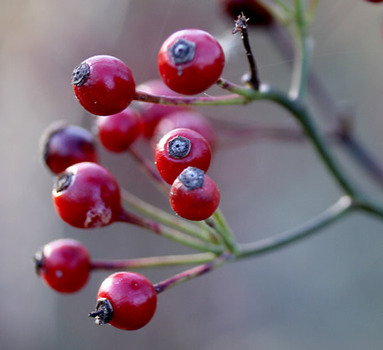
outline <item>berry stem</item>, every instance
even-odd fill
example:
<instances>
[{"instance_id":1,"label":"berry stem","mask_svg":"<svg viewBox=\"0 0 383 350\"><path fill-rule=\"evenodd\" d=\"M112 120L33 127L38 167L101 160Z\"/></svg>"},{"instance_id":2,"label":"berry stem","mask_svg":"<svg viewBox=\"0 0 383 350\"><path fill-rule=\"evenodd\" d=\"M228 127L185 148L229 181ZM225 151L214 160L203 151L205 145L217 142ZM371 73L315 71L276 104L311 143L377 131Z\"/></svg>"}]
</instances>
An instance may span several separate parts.
<instances>
[{"instance_id":1,"label":"berry stem","mask_svg":"<svg viewBox=\"0 0 383 350\"><path fill-rule=\"evenodd\" d=\"M222 265L232 259L234 259L232 255L228 253L224 253L213 261L195 267L182 272L167 279L154 285L154 287L157 293L160 293L170 288L178 285L209 272L218 267Z\"/></svg>"},{"instance_id":2,"label":"berry stem","mask_svg":"<svg viewBox=\"0 0 383 350\"><path fill-rule=\"evenodd\" d=\"M155 221L172 228L192 236L210 243L219 243L216 232L202 222L190 222L170 214L132 194L128 191L121 189L122 197L123 201L133 209L143 215L150 218Z\"/></svg>"},{"instance_id":3,"label":"berry stem","mask_svg":"<svg viewBox=\"0 0 383 350\"><path fill-rule=\"evenodd\" d=\"M123 209L118 220L118 221L136 225L147 229L159 235L167 238L179 243L197 250L216 253L221 253L223 249L221 246L215 244L202 241L202 240L191 237L179 231L161 224L155 221L150 220L132 213L124 209Z\"/></svg>"},{"instance_id":4,"label":"berry stem","mask_svg":"<svg viewBox=\"0 0 383 350\"><path fill-rule=\"evenodd\" d=\"M212 223L213 226L219 234L229 251L234 254L237 254L238 250L237 244L229 226L221 210L218 208L214 213L211 218L213 222Z\"/></svg>"},{"instance_id":5,"label":"berry stem","mask_svg":"<svg viewBox=\"0 0 383 350\"><path fill-rule=\"evenodd\" d=\"M212 253L199 253L195 254L175 255L163 256L159 256L139 258L134 259L114 260L92 260L89 267L93 270L126 270L144 268L170 266L182 265L201 264L209 262L215 259L216 255Z\"/></svg>"},{"instance_id":6,"label":"berry stem","mask_svg":"<svg viewBox=\"0 0 383 350\"><path fill-rule=\"evenodd\" d=\"M166 105L198 106L202 106L229 105L237 105L245 104L249 101L243 97L236 94L217 96L200 96L196 97L174 96L160 96L151 94L144 92L136 91L134 98L136 100L142 102L154 103Z\"/></svg>"},{"instance_id":7,"label":"berry stem","mask_svg":"<svg viewBox=\"0 0 383 350\"><path fill-rule=\"evenodd\" d=\"M295 12L295 27L293 30L293 36L295 40L295 46L296 52L294 62L293 75L290 90L290 97L297 99L303 99L307 91L307 87L310 68L309 64L312 48L312 41L308 34L308 28L305 11L305 4L303 0L294 0Z\"/></svg>"},{"instance_id":8,"label":"berry stem","mask_svg":"<svg viewBox=\"0 0 383 350\"><path fill-rule=\"evenodd\" d=\"M255 90L259 90L260 83L258 75L258 71L256 61L251 48L249 40L248 32L247 27L248 29L247 21L249 20L243 13L239 16L235 22L235 26L232 32L234 34L240 31L241 35L241 38L246 54L250 70L250 78L246 79L246 83L249 83Z\"/></svg>"}]
</instances>

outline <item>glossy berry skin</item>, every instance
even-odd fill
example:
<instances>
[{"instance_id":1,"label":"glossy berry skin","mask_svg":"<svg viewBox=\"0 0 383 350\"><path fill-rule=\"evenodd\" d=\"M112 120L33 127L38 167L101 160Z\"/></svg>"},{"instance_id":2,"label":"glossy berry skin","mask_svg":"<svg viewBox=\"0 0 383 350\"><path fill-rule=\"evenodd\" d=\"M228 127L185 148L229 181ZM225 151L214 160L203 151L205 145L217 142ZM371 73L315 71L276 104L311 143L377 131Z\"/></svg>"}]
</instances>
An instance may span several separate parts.
<instances>
[{"instance_id":1,"label":"glossy berry skin","mask_svg":"<svg viewBox=\"0 0 383 350\"><path fill-rule=\"evenodd\" d=\"M95 163L87 162L82 162L74 165L68 168L58 176L52 192L53 201L56 211L65 222L77 228L93 228L105 226L110 224L118 219L121 213L121 208L120 189L113 175L105 168Z\"/></svg>"},{"instance_id":2,"label":"glossy berry skin","mask_svg":"<svg viewBox=\"0 0 383 350\"><path fill-rule=\"evenodd\" d=\"M85 161L92 162L98 162L98 155L95 138L91 132L81 127L73 125L68 125L61 123L55 123L46 130L41 139L41 143L44 161L47 166L53 173L58 174L65 170L68 167L74 164Z\"/></svg>"},{"instance_id":3,"label":"glossy berry skin","mask_svg":"<svg viewBox=\"0 0 383 350\"><path fill-rule=\"evenodd\" d=\"M142 132L142 123L139 114L132 108L129 107L121 112L114 115L108 116L98 117L96 122L97 128L98 136L103 146L108 150L115 153L126 151L130 147L132 143L138 139Z\"/></svg>"},{"instance_id":4,"label":"glossy berry skin","mask_svg":"<svg viewBox=\"0 0 383 350\"><path fill-rule=\"evenodd\" d=\"M136 102L135 107L139 113L142 121L142 128L143 136L147 139L153 138L152 137L155 129L158 123L165 117L169 114L178 111L184 110L187 108L183 106L165 105L157 104L140 102ZM162 96L175 96L180 95L175 92L167 87L161 79L154 79L141 84L137 86L137 91L140 91L155 95Z\"/></svg>"},{"instance_id":5,"label":"glossy berry skin","mask_svg":"<svg viewBox=\"0 0 383 350\"><path fill-rule=\"evenodd\" d=\"M131 71L127 65L119 59L112 56L104 55L98 55L87 59L74 69L72 76L72 85L76 97L84 109L93 114L104 116L118 113L125 109L132 101L135 93L135 82Z\"/></svg>"},{"instance_id":6,"label":"glossy berry skin","mask_svg":"<svg viewBox=\"0 0 383 350\"><path fill-rule=\"evenodd\" d=\"M215 132L212 124L205 116L200 113L196 111L190 110L183 110L174 112L164 117L157 125L155 129L153 140L157 142L168 132L177 128L187 128L193 130L197 132L204 137L209 144L213 150L215 143Z\"/></svg>"},{"instance_id":7,"label":"glossy berry skin","mask_svg":"<svg viewBox=\"0 0 383 350\"><path fill-rule=\"evenodd\" d=\"M164 42L160 49L158 56L158 66L161 77L167 86L171 89L179 93L186 95L192 95L203 92L214 84L221 75L225 62L225 58L222 48L216 39L210 34L204 31L197 29L185 29L174 33Z\"/></svg>"},{"instance_id":8,"label":"glossy berry skin","mask_svg":"<svg viewBox=\"0 0 383 350\"><path fill-rule=\"evenodd\" d=\"M220 6L232 19L236 19L242 13L249 18L248 26L257 26L261 27L271 25L274 21L272 15L268 9L262 4L257 0L218 0Z\"/></svg>"},{"instance_id":9,"label":"glossy berry skin","mask_svg":"<svg viewBox=\"0 0 383 350\"><path fill-rule=\"evenodd\" d=\"M137 273L129 272L118 272L109 276L102 282L97 295L98 302L96 308L99 310L104 302L110 303L112 314L108 311L106 315L101 312L98 316L96 311L89 315L96 318L96 323L101 324L108 323L117 328L125 330L136 330L145 326L152 318L156 310L157 304L157 294L151 282L145 277Z\"/></svg>"},{"instance_id":10,"label":"glossy berry skin","mask_svg":"<svg viewBox=\"0 0 383 350\"><path fill-rule=\"evenodd\" d=\"M161 138L157 145L154 158L156 166L161 176L167 183L172 184L177 177L183 170L189 166L197 167L205 171L208 169L211 161L211 149L205 138L197 132L193 130L185 128L178 128L170 131Z\"/></svg>"},{"instance_id":11,"label":"glossy berry skin","mask_svg":"<svg viewBox=\"0 0 383 350\"><path fill-rule=\"evenodd\" d=\"M173 210L180 216L186 219L196 221L204 220L210 217L218 208L220 200L220 193L218 187L214 181L201 170L193 167L187 167L174 182L171 187L169 198L170 204Z\"/></svg>"},{"instance_id":12,"label":"glossy berry skin","mask_svg":"<svg viewBox=\"0 0 383 350\"><path fill-rule=\"evenodd\" d=\"M90 273L90 257L88 251L84 245L77 240L69 239L60 239L51 242L45 245L42 250L35 254L36 270L46 284L58 292L63 293L74 293L81 289L88 281Z\"/></svg>"}]
</instances>

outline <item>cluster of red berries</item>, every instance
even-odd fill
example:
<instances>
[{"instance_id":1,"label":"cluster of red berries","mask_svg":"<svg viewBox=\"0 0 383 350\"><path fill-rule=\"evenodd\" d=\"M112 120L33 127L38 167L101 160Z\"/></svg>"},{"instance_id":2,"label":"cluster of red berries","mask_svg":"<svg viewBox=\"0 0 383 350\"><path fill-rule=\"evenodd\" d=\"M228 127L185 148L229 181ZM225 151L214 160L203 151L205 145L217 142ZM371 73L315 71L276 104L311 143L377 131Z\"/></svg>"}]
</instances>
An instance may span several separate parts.
<instances>
[{"instance_id":1,"label":"cluster of red berries","mask_svg":"<svg viewBox=\"0 0 383 350\"><path fill-rule=\"evenodd\" d=\"M87 59L75 68L72 75L73 90L80 104L90 113L97 116L96 123L97 136L82 127L58 123L51 126L42 138L44 162L57 177L52 193L54 206L59 216L68 224L83 229L102 227L117 221L126 221L127 213L122 206L120 188L112 173L98 163L97 139L108 151L118 152L132 151L132 145L141 137L152 145L154 162L163 186L170 185L169 196L170 204L175 213L187 220L206 220L217 210L220 200L220 193L216 184L206 173L210 165L214 143L214 131L208 120L197 112L179 105L163 105L141 102L131 105L138 91L151 95L170 97L199 94L212 86L219 78L224 68L225 60L222 48L214 37L202 30L190 29L175 32L163 44L158 53L158 68L162 80L153 80L137 86L131 70L123 61L111 56L95 56ZM112 274L103 281L98 291L96 309L88 315L94 317L97 324L110 324L120 329L133 330L143 327L151 320L156 310L158 289L145 277L137 273L124 271ZM61 293L74 293L85 286L94 267L87 249L82 243L72 239L59 239L45 245L35 256L36 270L48 286ZM221 0L225 10L235 16L244 11L251 16L255 25L267 25L272 23L272 16L264 6L256 0ZM383 0L364 0L373 3L382 3Z\"/></svg>"},{"instance_id":2,"label":"cluster of red berries","mask_svg":"<svg viewBox=\"0 0 383 350\"><path fill-rule=\"evenodd\" d=\"M129 272L119 272L111 275L103 281L98 292L96 310L88 315L96 318L96 324L103 324L109 323L118 328L126 330L136 330L146 325L152 318L155 312L157 304L157 294L151 282L145 277L137 273ZM91 269L91 262L89 252L83 244L73 239L60 239L46 244L35 256L37 272L48 285L55 290L62 293L71 293L76 292L82 288L88 281Z\"/></svg>"},{"instance_id":3,"label":"cluster of red berries","mask_svg":"<svg viewBox=\"0 0 383 350\"><path fill-rule=\"evenodd\" d=\"M132 150L132 145L139 139L147 141L153 151L153 160L163 186L171 185L169 192L169 203L177 215L189 220L205 220L215 212L219 205L220 193L214 181L205 173L210 165L215 136L211 123L201 114L190 108L141 102L131 105L137 91L159 96L193 95L204 91L214 84L221 75L225 61L223 51L217 40L208 33L196 28L173 33L163 44L158 54L158 67L162 80L154 80L136 86L132 72L127 65L117 58L105 55L88 58L75 68L72 75L72 84L76 98L85 109L95 116L96 135L82 127L56 123L49 128L42 138L43 158L49 169L57 176L52 193L54 206L59 216L68 224L83 229L102 227L117 221L124 221L126 212L121 202L120 188L113 174L98 163L98 141L109 151L118 153ZM157 293L152 283L142 275L130 272L118 272L105 279L98 292L96 310L90 314L98 324L108 323L118 328L132 330L143 327L153 317L157 303ZM80 242L70 239L61 239L47 244L35 256L37 272L50 287L61 293L72 293L78 291L86 284L93 267L88 251Z\"/></svg>"}]
</instances>

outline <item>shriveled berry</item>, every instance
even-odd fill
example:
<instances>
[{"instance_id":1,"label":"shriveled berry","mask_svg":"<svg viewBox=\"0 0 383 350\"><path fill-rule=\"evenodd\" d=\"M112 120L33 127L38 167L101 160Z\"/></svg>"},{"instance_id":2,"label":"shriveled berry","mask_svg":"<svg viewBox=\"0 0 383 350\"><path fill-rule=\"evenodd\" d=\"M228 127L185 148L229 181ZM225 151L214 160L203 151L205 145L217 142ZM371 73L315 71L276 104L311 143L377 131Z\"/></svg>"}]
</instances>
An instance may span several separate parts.
<instances>
[{"instance_id":1,"label":"shriveled berry","mask_svg":"<svg viewBox=\"0 0 383 350\"><path fill-rule=\"evenodd\" d=\"M61 293L71 293L76 292L82 288L87 283L90 273L90 258L87 248L80 242L73 239L59 239L46 244L41 251L37 252L35 256L36 271L48 286Z\"/></svg>"},{"instance_id":2,"label":"shriveled berry","mask_svg":"<svg viewBox=\"0 0 383 350\"><path fill-rule=\"evenodd\" d=\"M189 166L197 167L205 171L208 169L211 161L211 150L209 145L205 138L194 130L183 128L178 128L170 131L161 138L156 147L154 157L156 166L161 176L167 183L172 184L177 177L183 170Z\"/></svg>"},{"instance_id":3,"label":"shriveled berry","mask_svg":"<svg viewBox=\"0 0 383 350\"><path fill-rule=\"evenodd\" d=\"M210 34L202 30L196 29L185 29L173 33L163 44L160 49L158 56L158 67L162 79L169 88L179 93L187 95L193 95L204 91L213 85L219 78L223 70L225 62L225 58L222 48L216 39Z\"/></svg>"},{"instance_id":4,"label":"shriveled berry","mask_svg":"<svg viewBox=\"0 0 383 350\"><path fill-rule=\"evenodd\" d=\"M157 294L151 282L145 277L137 273L129 272L118 272L109 276L102 282L97 295L97 299L96 310L88 315L95 318L95 322L100 325L108 323L117 328L125 330L136 330L145 326L152 318L156 310L157 304Z\"/></svg>"},{"instance_id":5,"label":"shriveled berry","mask_svg":"<svg viewBox=\"0 0 383 350\"><path fill-rule=\"evenodd\" d=\"M135 83L134 78L130 69L126 64L116 57L105 55L99 55L88 58L75 68L72 74L72 85L76 97L85 110L93 114L104 116L118 113L125 109L130 104L133 99L135 91Z\"/></svg>"},{"instance_id":6,"label":"shriveled berry","mask_svg":"<svg viewBox=\"0 0 383 350\"><path fill-rule=\"evenodd\" d=\"M98 162L98 155L95 137L94 137L92 133L86 129L75 125L70 125L60 122L56 122L49 126L42 136L40 140L43 158L46 165L53 173L58 174L65 170L67 167L80 162Z\"/></svg>"},{"instance_id":7,"label":"shriveled berry","mask_svg":"<svg viewBox=\"0 0 383 350\"><path fill-rule=\"evenodd\" d=\"M121 112L110 116L98 117L96 122L98 134L98 136L103 146L111 152L122 152L127 150L139 137L142 133L142 122L138 113L132 108L129 107Z\"/></svg>"},{"instance_id":8,"label":"shriveled berry","mask_svg":"<svg viewBox=\"0 0 383 350\"><path fill-rule=\"evenodd\" d=\"M204 220L210 217L218 208L220 200L220 193L218 187L215 182L200 169L191 167L188 167L182 172L174 182L171 187L169 199L172 209L180 216L186 219L195 221Z\"/></svg>"},{"instance_id":9,"label":"shriveled berry","mask_svg":"<svg viewBox=\"0 0 383 350\"><path fill-rule=\"evenodd\" d=\"M120 189L113 175L105 168L95 163L83 162L71 166L58 176L52 192L52 195L55 208L60 217L67 223L75 227L82 228L93 228L105 226L110 224L118 219L121 213L121 206Z\"/></svg>"}]
</instances>

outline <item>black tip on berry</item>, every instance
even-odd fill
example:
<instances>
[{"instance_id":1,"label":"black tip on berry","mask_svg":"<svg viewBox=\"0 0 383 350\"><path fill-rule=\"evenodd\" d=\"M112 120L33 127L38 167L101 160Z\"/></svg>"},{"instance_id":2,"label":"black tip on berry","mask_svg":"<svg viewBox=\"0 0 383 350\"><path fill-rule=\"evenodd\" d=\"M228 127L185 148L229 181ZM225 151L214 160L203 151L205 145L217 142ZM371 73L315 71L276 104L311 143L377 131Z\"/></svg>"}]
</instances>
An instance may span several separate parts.
<instances>
[{"instance_id":1,"label":"black tip on berry","mask_svg":"<svg viewBox=\"0 0 383 350\"><path fill-rule=\"evenodd\" d=\"M172 60L174 64L180 64L189 62L194 59L195 52L195 48L196 44L195 43L182 38L180 38L169 48L169 52Z\"/></svg>"},{"instance_id":2,"label":"black tip on berry","mask_svg":"<svg viewBox=\"0 0 383 350\"><path fill-rule=\"evenodd\" d=\"M187 168L183 170L181 174L178 177L178 178L186 188L188 190L198 189L204 185L204 171L200 169L193 167L187 167Z\"/></svg>"},{"instance_id":3,"label":"black tip on berry","mask_svg":"<svg viewBox=\"0 0 383 350\"><path fill-rule=\"evenodd\" d=\"M168 141L167 149L168 151L168 155L172 158L177 158L175 159L184 158L190 153L191 147L191 141L188 139L182 136L177 136Z\"/></svg>"},{"instance_id":4,"label":"black tip on berry","mask_svg":"<svg viewBox=\"0 0 383 350\"><path fill-rule=\"evenodd\" d=\"M68 171L64 171L64 172L60 174L57 178L56 182L54 186L54 190L57 192L61 192L68 188L70 185L72 181L72 179L74 175L73 173Z\"/></svg>"},{"instance_id":5,"label":"black tip on berry","mask_svg":"<svg viewBox=\"0 0 383 350\"><path fill-rule=\"evenodd\" d=\"M33 258L34 262L35 270L36 274L39 275L41 270L43 266L44 258L43 250L42 249L37 252L36 253Z\"/></svg>"},{"instance_id":6,"label":"black tip on berry","mask_svg":"<svg viewBox=\"0 0 383 350\"><path fill-rule=\"evenodd\" d=\"M72 73L72 85L80 86L84 84L90 73L89 65L85 62L83 62L74 69Z\"/></svg>"},{"instance_id":7,"label":"black tip on berry","mask_svg":"<svg viewBox=\"0 0 383 350\"><path fill-rule=\"evenodd\" d=\"M101 325L106 324L110 322L113 316L113 308L109 300L105 298L101 298L97 300L96 306L95 308L96 310L89 313L88 316L91 317L95 318L95 323L99 325Z\"/></svg>"}]
</instances>

